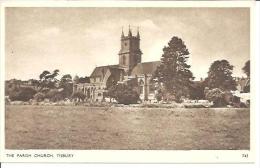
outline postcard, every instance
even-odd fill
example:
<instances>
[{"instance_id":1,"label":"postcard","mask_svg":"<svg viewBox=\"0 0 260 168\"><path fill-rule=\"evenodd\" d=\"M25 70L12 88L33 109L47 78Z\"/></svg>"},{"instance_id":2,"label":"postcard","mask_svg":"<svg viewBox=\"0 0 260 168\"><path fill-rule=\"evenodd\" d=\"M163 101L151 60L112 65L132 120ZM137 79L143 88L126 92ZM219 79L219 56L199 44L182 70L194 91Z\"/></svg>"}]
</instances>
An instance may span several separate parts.
<instances>
[{"instance_id":1,"label":"postcard","mask_svg":"<svg viewBox=\"0 0 260 168\"><path fill-rule=\"evenodd\" d=\"M254 2L245 1L237 2L211 2L131 1L49 2L1 2L1 149L1 162L59 162L118 163L253 163L255 159L255 131L255 83L254 60L256 56L253 49L255 43L253 25Z\"/></svg>"}]
</instances>

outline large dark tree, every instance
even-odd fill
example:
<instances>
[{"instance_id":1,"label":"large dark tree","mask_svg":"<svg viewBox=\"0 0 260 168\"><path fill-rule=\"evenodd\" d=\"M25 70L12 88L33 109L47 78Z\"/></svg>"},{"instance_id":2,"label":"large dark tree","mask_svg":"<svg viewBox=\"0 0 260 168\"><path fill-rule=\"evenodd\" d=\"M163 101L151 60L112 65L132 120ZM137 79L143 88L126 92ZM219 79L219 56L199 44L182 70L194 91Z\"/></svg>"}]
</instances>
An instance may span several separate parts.
<instances>
[{"instance_id":1,"label":"large dark tree","mask_svg":"<svg viewBox=\"0 0 260 168\"><path fill-rule=\"evenodd\" d=\"M243 91L246 93L250 92L250 60L248 60L245 64L243 68L242 69L247 76L249 78L247 80Z\"/></svg>"},{"instance_id":2,"label":"large dark tree","mask_svg":"<svg viewBox=\"0 0 260 168\"><path fill-rule=\"evenodd\" d=\"M233 66L226 60L216 60L218 61L214 61L211 65L208 72L208 76L206 79L206 84L210 89L217 88L221 89L222 90L236 90L236 83L232 76Z\"/></svg>"},{"instance_id":3,"label":"large dark tree","mask_svg":"<svg viewBox=\"0 0 260 168\"><path fill-rule=\"evenodd\" d=\"M250 77L250 60L248 60L245 64L243 68L242 69L249 79Z\"/></svg>"},{"instance_id":4,"label":"large dark tree","mask_svg":"<svg viewBox=\"0 0 260 168\"><path fill-rule=\"evenodd\" d=\"M191 67L187 63L187 61L189 57L189 52L184 43L180 38L174 36L169 42L168 45L163 48L163 54L161 58L161 65L157 67L157 68L154 74L153 78L158 80L159 83L163 83L164 86L166 91L176 97L176 100L178 100L183 96L188 96L189 94L189 87L193 78L192 72L188 69Z\"/></svg>"}]
</instances>

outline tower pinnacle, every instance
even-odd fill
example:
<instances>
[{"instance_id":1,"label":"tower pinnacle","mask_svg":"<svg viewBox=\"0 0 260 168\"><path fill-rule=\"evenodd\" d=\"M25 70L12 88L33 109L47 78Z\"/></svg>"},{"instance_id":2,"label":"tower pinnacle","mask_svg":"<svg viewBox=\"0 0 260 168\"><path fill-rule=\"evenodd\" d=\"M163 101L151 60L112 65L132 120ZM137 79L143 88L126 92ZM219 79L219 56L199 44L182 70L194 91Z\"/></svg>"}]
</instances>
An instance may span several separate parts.
<instances>
[{"instance_id":1,"label":"tower pinnacle","mask_svg":"<svg viewBox=\"0 0 260 168\"><path fill-rule=\"evenodd\" d=\"M122 28L121 38L124 38L124 34L123 27Z\"/></svg>"},{"instance_id":2,"label":"tower pinnacle","mask_svg":"<svg viewBox=\"0 0 260 168\"><path fill-rule=\"evenodd\" d=\"M139 28L138 26L137 29L137 38L140 39Z\"/></svg>"},{"instance_id":3,"label":"tower pinnacle","mask_svg":"<svg viewBox=\"0 0 260 168\"><path fill-rule=\"evenodd\" d=\"M129 24L129 29L128 36L131 37L132 35L131 29Z\"/></svg>"}]
</instances>

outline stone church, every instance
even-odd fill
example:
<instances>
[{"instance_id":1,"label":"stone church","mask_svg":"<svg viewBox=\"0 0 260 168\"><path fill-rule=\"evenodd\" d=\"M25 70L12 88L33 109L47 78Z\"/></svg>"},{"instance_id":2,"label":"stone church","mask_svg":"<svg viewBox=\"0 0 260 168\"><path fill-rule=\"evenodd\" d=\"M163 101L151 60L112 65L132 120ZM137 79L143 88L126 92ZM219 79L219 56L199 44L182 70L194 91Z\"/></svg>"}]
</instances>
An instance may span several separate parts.
<instances>
[{"instance_id":1,"label":"stone church","mask_svg":"<svg viewBox=\"0 0 260 168\"><path fill-rule=\"evenodd\" d=\"M154 100L155 98L155 85L151 79L152 75L161 61L149 62L142 62L142 52L140 48L140 37L139 30L137 30L137 34L133 36L131 29L129 28L128 34L129 35L125 36L123 30L121 36L121 48L118 55L119 59L119 64L115 65L101 66L95 68L90 76L90 81L87 83L75 83L74 81L73 88L73 92L80 91L86 95L86 99L93 101L104 101L104 94L109 86L111 86L112 82L115 81L119 83L123 83L135 79L138 83L138 88L141 101Z\"/></svg>"}]
</instances>

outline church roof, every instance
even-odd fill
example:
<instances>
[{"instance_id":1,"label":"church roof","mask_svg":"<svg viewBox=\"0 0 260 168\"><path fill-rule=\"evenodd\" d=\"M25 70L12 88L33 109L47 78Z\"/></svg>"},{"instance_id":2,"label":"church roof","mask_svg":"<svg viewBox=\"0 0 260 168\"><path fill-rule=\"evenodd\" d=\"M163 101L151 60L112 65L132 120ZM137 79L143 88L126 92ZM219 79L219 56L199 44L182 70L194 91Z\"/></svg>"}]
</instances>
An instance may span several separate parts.
<instances>
[{"instance_id":1,"label":"church roof","mask_svg":"<svg viewBox=\"0 0 260 168\"><path fill-rule=\"evenodd\" d=\"M155 71L157 67L158 66L159 66L161 62L159 61L153 61L155 62L150 62L138 63L133 69L131 73L132 76L138 75L149 74L153 74Z\"/></svg>"},{"instance_id":2,"label":"church roof","mask_svg":"<svg viewBox=\"0 0 260 168\"><path fill-rule=\"evenodd\" d=\"M103 74L107 74L106 73L109 69L111 73L116 73L120 71L124 71L123 70L119 65L110 65L106 66L102 66L96 67L90 76L91 78L96 77L102 77L105 75Z\"/></svg>"}]
</instances>

